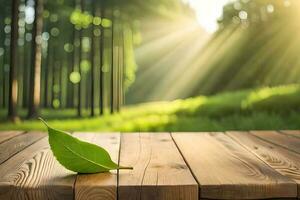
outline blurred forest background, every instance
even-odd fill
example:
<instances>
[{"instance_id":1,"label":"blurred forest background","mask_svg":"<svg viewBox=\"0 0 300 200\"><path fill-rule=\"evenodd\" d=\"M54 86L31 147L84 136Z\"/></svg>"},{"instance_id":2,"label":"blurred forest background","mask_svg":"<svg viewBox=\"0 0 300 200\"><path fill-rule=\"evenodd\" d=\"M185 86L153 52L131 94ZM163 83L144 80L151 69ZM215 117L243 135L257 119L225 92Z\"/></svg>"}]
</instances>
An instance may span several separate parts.
<instances>
[{"instance_id":1,"label":"blurred forest background","mask_svg":"<svg viewBox=\"0 0 300 200\"><path fill-rule=\"evenodd\" d=\"M299 113L300 91L299 81L300 67L300 23L300 2L296 0L228 0L218 21L218 29L211 34L197 22L197 11L190 0L154 0L148 1L130 0L13 0L9 3L2 1L0 20L0 129L21 129L26 130L43 129L35 117L42 116L52 122L56 127L66 130L152 131L209 131L263 129L300 129L300 117Z\"/></svg>"}]
</instances>

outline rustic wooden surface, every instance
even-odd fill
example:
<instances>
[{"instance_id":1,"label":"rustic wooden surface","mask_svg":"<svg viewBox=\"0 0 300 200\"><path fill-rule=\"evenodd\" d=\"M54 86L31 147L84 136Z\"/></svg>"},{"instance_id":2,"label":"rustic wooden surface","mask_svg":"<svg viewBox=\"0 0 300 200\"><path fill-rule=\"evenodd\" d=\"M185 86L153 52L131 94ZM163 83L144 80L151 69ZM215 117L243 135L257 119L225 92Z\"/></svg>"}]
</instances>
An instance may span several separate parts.
<instances>
[{"instance_id":1,"label":"rustic wooden surface","mask_svg":"<svg viewBox=\"0 0 300 200\"><path fill-rule=\"evenodd\" d=\"M5 142L3 141L9 140L9 139L21 134L25 132L22 131L0 131L0 143Z\"/></svg>"},{"instance_id":2,"label":"rustic wooden surface","mask_svg":"<svg viewBox=\"0 0 300 200\"><path fill-rule=\"evenodd\" d=\"M74 133L73 135L81 139L101 146L108 150L113 160L123 166L133 166L134 170L123 170L89 175L77 174L66 169L59 164L53 156L48 143L47 134L38 132L7 131L0 133L0 199L75 199L112 200L116 199L125 200L138 199L154 200L239 199L295 199L300 198L300 131L259 131L215 133L130 133L126 134L114 133Z\"/></svg>"},{"instance_id":3,"label":"rustic wooden surface","mask_svg":"<svg viewBox=\"0 0 300 200\"><path fill-rule=\"evenodd\" d=\"M2 142L2 143L0 146L0 164L4 162L4 161L8 159L15 154L22 150L28 146L32 144L43 137L47 136L46 135L45 133L37 132L29 132L31 133L23 134L16 134L13 138ZM0 132L0 136L1 138L1 134Z\"/></svg>"},{"instance_id":4,"label":"rustic wooden surface","mask_svg":"<svg viewBox=\"0 0 300 200\"><path fill-rule=\"evenodd\" d=\"M198 198L198 186L173 141L169 133L134 133L122 135L120 157L120 164L126 166L133 166L134 170L120 171L119 174L119 194L118 198L121 200L134 199L141 199L150 200L154 199L175 200L185 199L190 200Z\"/></svg>"},{"instance_id":5,"label":"rustic wooden surface","mask_svg":"<svg viewBox=\"0 0 300 200\"><path fill-rule=\"evenodd\" d=\"M222 133L202 133L196 134L192 133L186 134L181 133L179 134L174 133L173 135L174 139L198 181L200 184L201 191L200 196L202 198L217 199L259 199L279 197L295 197L297 194L296 184L288 178L280 174L267 165L253 154L226 135Z\"/></svg>"},{"instance_id":6,"label":"rustic wooden surface","mask_svg":"<svg viewBox=\"0 0 300 200\"><path fill-rule=\"evenodd\" d=\"M262 160L274 169L280 173L292 179L297 183L298 187L298 197L300 197L300 189L299 191L300 185L300 154L295 153L287 150L275 144L269 143L257 137L250 133L242 132L230 132L226 133L233 138L239 143L244 146L250 151L256 155Z\"/></svg>"},{"instance_id":7,"label":"rustic wooden surface","mask_svg":"<svg viewBox=\"0 0 300 200\"><path fill-rule=\"evenodd\" d=\"M296 130L283 130L279 132L296 137L300 138L300 131Z\"/></svg>"},{"instance_id":8,"label":"rustic wooden surface","mask_svg":"<svg viewBox=\"0 0 300 200\"><path fill-rule=\"evenodd\" d=\"M48 138L46 137L26 148L19 153L13 156L8 160L0 165L0 199L67 199L73 199L73 186L75 181L76 175L75 173L71 172L60 165L53 156L48 143Z\"/></svg>"},{"instance_id":9,"label":"rustic wooden surface","mask_svg":"<svg viewBox=\"0 0 300 200\"><path fill-rule=\"evenodd\" d=\"M113 200L117 198L117 172L116 170L109 173L103 173L84 175L82 174L77 176L75 187L75 199L78 200L89 200L89 199L93 200L97 199L98 200ZM88 133L75 133L74 135L79 138L85 141L95 143L93 144L99 145L104 148L110 153L111 157L114 162L118 163L119 156L120 138L120 134L118 133L105 134L105 133L100 134Z\"/></svg>"}]
</instances>

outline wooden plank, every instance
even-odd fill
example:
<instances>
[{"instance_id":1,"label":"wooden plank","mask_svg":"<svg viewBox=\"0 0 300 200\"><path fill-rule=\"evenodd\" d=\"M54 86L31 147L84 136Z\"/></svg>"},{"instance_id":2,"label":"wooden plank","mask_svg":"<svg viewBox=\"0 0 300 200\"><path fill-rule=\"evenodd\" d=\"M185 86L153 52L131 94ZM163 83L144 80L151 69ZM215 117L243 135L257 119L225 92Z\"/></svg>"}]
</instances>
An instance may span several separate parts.
<instances>
[{"instance_id":1,"label":"wooden plank","mask_svg":"<svg viewBox=\"0 0 300 200\"><path fill-rule=\"evenodd\" d=\"M121 141L120 164L124 166L133 166L134 170L119 170L118 197L119 200L137 199L150 200L177 200L181 199L190 200L198 199L198 186L192 175L175 145L169 133L131 133L121 135Z\"/></svg>"},{"instance_id":2,"label":"wooden plank","mask_svg":"<svg viewBox=\"0 0 300 200\"><path fill-rule=\"evenodd\" d=\"M262 160L270 166L281 174L286 176L292 179L297 183L298 189L298 197L300 197L300 155L296 153L292 152L281 147L265 141L247 132L227 132L226 134L235 139L239 143L241 144L256 155Z\"/></svg>"},{"instance_id":3,"label":"wooden plank","mask_svg":"<svg viewBox=\"0 0 300 200\"><path fill-rule=\"evenodd\" d=\"M28 146L32 144L38 140L46 136L46 134L41 132L28 132L30 133L26 133L18 135L8 140L7 140L0 144L0 164L1 164L15 154L19 152Z\"/></svg>"},{"instance_id":4,"label":"wooden plank","mask_svg":"<svg viewBox=\"0 0 300 200\"><path fill-rule=\"evenodd\" d=\"M300 200L297 198L272 198L270 199L261 199L264 200ZM202 198L199 200L211 200L213 199ZM249 200L258 200L256 199L246 199Z\"/></svg>"},{"instance_id":5,"label":"wooden plank","mask_svg":"<svg viewBox=\"0 0 300 200\"><path fill-rule=\"evenodd\" d=\"M300 131L298 130L283 130L279 132L292 136L299 138L300 138Z\"/></svg>"},{"instance_id":6,"label":"wooden plank","mask_svg":"<svg viewBox=\"0 0 300 200\"><path fill-rule=\"evenodd\" d=\"M110 172L104 173L93 174L87 175L81 174L77 176L75 187L75 199L78 200L113 200L117 199L117 171L115 170ZM120 133L108 133L110 134L104 133L76 133L75 136L79 138L88 142L91 142L104 148L110 153L112 160L118 163L120 143Z\"/></svg>"},{"instance_id":7,"label":"wooden plank","mask_svg":"<svg viewBox=\"0 0 300 200\"><path fill-rule=\"evenodd\" d=\"M224 134L222 133L186 133L188 134L173 133L173 137L184 157L198 181L200 185L200 197L204 199L253 199L276 198L295 198L297 195L297 187L295 182L277 172L267 165L253 154Z\"/></svg>"},{"instance_id":8,"label":"wooden plank","mask_svg":"<svg viewBox=\"0 0 300 200\"><path fill-rule=\"evenodd\" d=\"M31 145L15 155L5 162L0 165L0 199L62 199L66 200L74 198L73 191L73 186L76 178L76 174L66 169L59 164L54 157L49 147L47 136L46 137Z\"/></svg>"},{"instance_id":9,"label":"wooden plank","mask_svg":"<svg viewBox=\"0 0 300 200\"><path fill-rule=\"evenodd\" d=\"M23 133L25 132L22 131L0 131L0 143L1 143L14 137Z\"/></svg>"},{"instance_id":10,"label":"wooden plank","mask_svg":"<svg viewBox=\"0 0 300 200\"><path fill-rule=\"evenodd\" d=\"M251 135L252 134L264 140L272 143L283 147L297 153L300 153L300 138L295 137L290 135L285 134L274 131L251 131Z\"/></svg>"}]
</instances>

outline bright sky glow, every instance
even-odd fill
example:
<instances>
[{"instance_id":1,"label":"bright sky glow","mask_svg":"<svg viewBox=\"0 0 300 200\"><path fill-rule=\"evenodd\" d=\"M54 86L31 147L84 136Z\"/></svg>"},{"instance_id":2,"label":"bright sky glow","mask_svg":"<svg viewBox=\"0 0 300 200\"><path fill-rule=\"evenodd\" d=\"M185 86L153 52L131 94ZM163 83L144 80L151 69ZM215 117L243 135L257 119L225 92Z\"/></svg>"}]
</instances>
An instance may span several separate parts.
<instances>
[{"instance_id":1,"label":"bright sky glow","mask_svg":"<svg viewBox=\"0 0 300 200\"><path fill-rule=\"evenodd\" d=\"M217 30L218 27L217 20L222 14L222 10L224 5L230 1L231 0L184 0L188 2L189 2L191 6L195 9L197 14L197 18L201 26L207 31L211 33Z\"/></svg>"}]
</instances>

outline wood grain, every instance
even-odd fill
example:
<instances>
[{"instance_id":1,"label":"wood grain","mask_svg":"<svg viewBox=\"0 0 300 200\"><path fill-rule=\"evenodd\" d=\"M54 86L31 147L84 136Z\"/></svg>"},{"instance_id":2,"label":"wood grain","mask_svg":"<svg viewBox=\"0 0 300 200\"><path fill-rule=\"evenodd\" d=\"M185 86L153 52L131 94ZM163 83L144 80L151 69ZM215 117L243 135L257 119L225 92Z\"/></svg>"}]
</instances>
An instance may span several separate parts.
<instances>
[{"instance_id":1,"label":"wood grain","mask_svg":"<svg viewBox=\"0 0 300 200\"><path fill-rule=\"evenodd\" d=\"M299 138L300 138L300 131L298 130L281 130L280 132L284 133L285 134Z\"/></svg>"},{"instance_id":2,"label":"wood grain","mask_svg":"<svg viewBox=\"0 0 300 200\"><path fill-rule=\"evenodd\" d=\"M169 133L131 133L121 135L121 141L120 164L124 166L133 166L135 169L126 171L123 170L119 172L118 199L123 200L141 199L146 200L182 200L180 199L191 200L198 199L198 186L192 175L175 145Z\"/></svg>"},{"instance_id":3,"label":"wood grain","mask_svg":"<svg viewBox=\"0 0 300 200\"><path fill-rule=\"evenodd\" d=\"M0 143L1 143L14 137L23 133L25 132L23 131L0 131Z\"/></svg>"},{"instance_id":4,"label":"wood grain","mask_svg":"<svg viewBox=\"0 0 300 200\"><path fill-rule=\"evenodd\" d=\"M0 165L0 199L16 199L20 200L25 199L73 199L73 186L76 177L75 174L67 170L58 163L52 154L51 150L50 150L47 137L31 145L15 155L5 162Z\"/></svg>"},{"instance_id":5,"label":"wood grain","mask_svg":"<svg viewBox=\"0 0 300 200\"><path fill-rule=\"evenodd\" d=\"M247 132L227 132L226 134L233 138L256 155L262 160L274 169L283 175L288 177L292 179L297 183L298 189L298 197L300 197L300 155L296 153L292 152L281 147L265 141Z\"/></svg>"},{"instance_id":6,"label":"wood grain","mask_svg":"<svg viewBox=\"0 0 300 200\"><path fill-rule=\"evenodd\" d=\"M272 143L283 147L297 153L300 153L300 138L295 137L290 135L285 134L274 131L251 131L252 134L264 140Z\"/></svg>"},{"instance_id":7,"label":"wood grain","mask_svg":"<svg viewBox=\"0 0 300 200\"><path fill-rule=\"evenodd\" d=\"M185 134L181 133L174 133L173 137L178 146L198 181L200 185L200 198L217 199L253 199L276 198L295 198L297 195L297 186L295 182L288 178L280 174L267 165L253 154L224 134L222 133L189 133Z\"/></svg>"},{"instance_id":8,"label":"wood grain","mask_svg":"<svg viewBox=\"0 0 300 200\"><path fill-rule=\"evenodd\" d=\"M75 200L113 200L117 199L117 171L115 170L110 172L86 175L81 174L77 176L75 187ZM102 147L106 149L110 153L111 157L114 162L118 163L119 152L120 142L120 133L108 133L110 134L102 133L76 133L75 136L85 141L93 143Z\"/></svg>"},{"instance_id":9,"label":"wood grain","mask_svg":"<svg viewBox=\"0 0 300 200\"><path fill-rule=\"evenodd\" d=\"M28 146L40 139L46 136L46 134L41 132L30 132L28 133L20 134L10 139L5 141L0 144L0 164L1 164L13 155L19 152Z\"/></svg>"}]
</instances>

